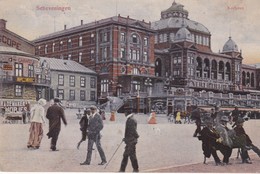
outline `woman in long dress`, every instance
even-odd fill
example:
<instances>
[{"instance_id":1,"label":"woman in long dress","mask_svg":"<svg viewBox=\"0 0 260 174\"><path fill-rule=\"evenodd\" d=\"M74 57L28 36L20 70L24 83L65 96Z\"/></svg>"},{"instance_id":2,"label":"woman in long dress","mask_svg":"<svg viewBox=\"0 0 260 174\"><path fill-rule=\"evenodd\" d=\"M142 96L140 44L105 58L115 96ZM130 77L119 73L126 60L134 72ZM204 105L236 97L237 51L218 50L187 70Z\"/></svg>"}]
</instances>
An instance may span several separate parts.
<instances>
[{"instance_id":1,"label":"woman in long dress","mask_svg":"<svg viewBox=\"0 0 260 174\"><path fill-rule=\"evenodd\" d=\"M28 148L37 149L39 149L40 145L43 135L42 123L45 123L45 117L44 119L45 114L45 111L43 106L46 105L46 100L41 98L42 99L39 99L37 104L30 110L31 116L31 125L29 131L30 132L29 139L27 145Z\"/></svg>"}]
</instances>

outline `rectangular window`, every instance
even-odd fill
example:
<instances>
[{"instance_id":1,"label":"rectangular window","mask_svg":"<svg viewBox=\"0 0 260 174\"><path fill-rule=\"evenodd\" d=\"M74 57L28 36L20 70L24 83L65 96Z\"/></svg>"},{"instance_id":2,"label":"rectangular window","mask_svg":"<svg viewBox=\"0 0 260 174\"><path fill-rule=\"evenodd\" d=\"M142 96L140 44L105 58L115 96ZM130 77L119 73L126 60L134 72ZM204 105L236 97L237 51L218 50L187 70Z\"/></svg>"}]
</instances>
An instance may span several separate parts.
<instances>
[{"instance_id":1,"label":"rectangular window","mask_svg":"<svg viewBox=\"0 0 260 174\"><path fill-rule=\"evenodd\" d=\"M82 47L82 42L83 44L82 40L82 36L80 37L79 38L79 47Z\"/></svg>"},{"instance_id":2,"label":"rectangular window","mask_svg":"<svg viewBox=\"0 0 260 174\"><path fill-rule=\"evenodd\" d=\"M144 46L148 46L148 38L146 36L144 39Z\"/></svg>"},{"instance_id":3,"label":"rectangular window","mask_svg":"<svg viewBox=\"0 0 260 174\"><path fill-rule=\"evenodd\" d=\"M136 50L132 50L132 60L136 60Z\"/></svg>"},{"instance_id":4,"label":"rectangular window","mask_svg":"<svg viewBox=\"0 0 260 174\"><path fill-rule=\"evenodd\" d=\"M121 42L125 42L126 38L125 40L125 33L122 32L121 35L120 40Z\"/></svg>"},{"instance_id":5,"label":"rectangular window","mask_svg":"<svg viewBox=\"0 0 260 174\"><path fill-rule=\"evenodd\" d=\"M159 43L163 43L163 34L160 34L159 37Z\"/></svg>"},{"instance_id":6,"label":"rectangular window","mask_svg":"<svg viewBox=\"0 0 260 174\"><path fill-rule=\"evenodd\" d=\"M96 99L96 95L95 91L91 91L90 94L90 99L91 101L95 101Z\"/></svg>"},{"instance_id":7,"label":"rectangular window","mask_svg":"<svg viewBox=\"0 0 260 174\"><path fill-rule=\"evenodd\" d=\"M64 75L63 74L59 74L58 77L58 85L63 86L64 84Z\"/></svg>"},{"instance_id":8,"label":"rectangular window","mask_svg":"<svg viewBox=\"0 0 260 174\"><path fill-rule=\"evenodd\" d=\"M125 48L121 48L121 52L120 56L123 60L125 57Z\"/></svg>"},{"instance_id":9,"label":"rectangular window","mask_svg":"<svg viewBox=\"0 0 260 174\"><path fill-rule=\"evenodd\" d=\"M80 90L80 101L85 101L86 97L85 99L85 91L84 90Z\"/></svg>"},{"instance_id":10,"label":"rectangular window","mask_svg":"<svg viewBox=\"0 0 260 174\"><path fill-rule=\"evenodd\" d=\"M86 85L86 78L84 77L80 77L80 87L85 87Z\"/></svg>"},{"instance_id":11,"label":"rectangular window","mask_svg":"<svg viewBox=\"0 0 260 174\"><path fill-rule=\"evenodd\" d=\"M163 36L163 42L167 42L167 35L166 32Z\"/></svg>"},{"instance_id":12,"label":"rectangular window","mask_svg":"<svg viewBox=\"0 0 260 174\"><path fill-rule=\"evenodd\" d=\"M63 89L59 89L58 91L58 95L59 99L64 100L64 90Z\"/></svg>"},{"instance_id":13,"label":"rectangular window","mask_svg":"<svg viewBox=\"0 0 260 174\"><path fill-rule=\"evenodd\" d=\"M137 49L136 56L137 61L141 60L140 59L140 51L138 50Z\"/></svg>"},{"instance_id":14,"label":"rectangular window","mask_svg":"<svg viewBox=\"0 0 260 174\"><path fill-rule=\"evenodd\" d=\"M90 57L92 61L95 57L95 53L93 49L92 48L90 56Z\"/></svg>"},{"instance_id":15,"label":"rectangular window","mask_svg":"<svg viewBox=\"0 0 260 174\"><path fill-rule=\"evenodd\" d=\"M181 61L181 57L178 57L178 63L181 63L182 59Z\"/></svg>"},{"instance_id":16,"label":"rectangular window","mask_svg":"<svg viewBox=\"0 0 260 174\"><path fill-rule=\"evenodd\" d=\"M137 36L135 35L132 36L132 41L133 43L137 43Z\"/></svg>"},{"instance_id":17,"label":"rectangular window","mask_svg":"<svg viewBox=\"0 0 260 174\"><path fill-rule=\"evenodd\" d=\"M173 62L173 64L177 64L178 59L176 58L178 57L174 57Z\"/></svg>"},{"instance_id":18,"label":"rectangular window","mask_svg":"<svg viewBox=\"0 0 260 174\"><path fill-rule=\"evenodd\" d=\"M67 44L68 48L68 49L72 48L72 43L70 38L68 41L68 46Z\"/></svg>"},{"instance_id":19,"label":"rectangular window","mask_svg":"<svg viewBox=\"0 0 260 174\"><path fill-rule=\"evenodd\" d=\"M81 63L82 61L82 52L80 52L79 55L78 62Z\"/></svg>"},{"instance_id":20,"label":"rectangular window","mask_svg":"<svg viewBox=\"0 0 260 174\"><path fill-rule=\"evenodd\" d=\"M102 56L103 54L102 58L103 56L102 60L106 60L107 56L107 48L103 48L103 51L102 54L103 52Z\"/></svg>"},{"instance_id":21,"label":"rectangular window","mask_svg":"<svg viewBox=\"0 0 260 174\"><path fill-rule=\"evenodd\" d=\"M23 76L23 64L21 63L15 63L15 76Z\"/></svg>"},{"instance_id":22,"label":"rectangular window","mask_svg":"<svg viewBox=\"0 0 260 174\"><path fill-rule=\"evenodd\" d=\"M68 55L68 60L71 60L71 54Z\"/></svg>"},{"instance_id":23,"label":"rectangular window","mask_svg":"<svg viewBox=\"0 0 260 174\"><path fill-rule=\"evenodd\" d=\"M34 66L32 65L28 65L28 77L34 77Z\"/></svg>"},{"instance_id":24,"label":"rectangular window","mask_svg":"<svg viewBox=\"0 0 260 174\"><path fill-rule=\"evenodd\" d=\"M95 77L91 77L90 80L90 87L92 88L96 88L96 78Z\"/></svg>"},{"instance_id":25,"label":"rectangular window","mask_svg":"<svg viewBox=\"0 0 260 174\"><path fill-rule=\"evenodd\" d=\"M74 87L75 85L75 76L71 75L70 75L69 79L69 83L71 87Z\"/></svg>"},{"instance_id":26,"label":"rectangular window","mask_svg":"<svg viewBox=\"0 0 260 174\"><path fill-rule=\"evenodd\" d=\"M70 100L75 100L75 90L70 90L69 94Z\"/></svg>"},{"instance_id":27,"label":"rectangular window","mask_svg":"<svg viewBox=\"0 0 260 174\"><path fill-rule=\"evenodd\" d=\"M144 53L144 60L142 61L147 62L148 60L148 58L146 50Z\"/></svg>"},{"instance_id":28,"label":"rectangular window","mask_svg":"<svg viewBox=\"0 0 260 174\"><path fill-rule=\"evenodd\" d=\"M22 96L22 86L20 85L15 85L15 96L19 97Z\"/></svg>"},{"instance_id":29,"label":"rectangular window","mask_svg":"<svg viewBox=\"0 0 260 174\"><path fill-rule=\"evenodd\" d=\"M101 92L108 92L108 80L104 79L106 80L101 80Z\"/></svg>"}]
</instances>

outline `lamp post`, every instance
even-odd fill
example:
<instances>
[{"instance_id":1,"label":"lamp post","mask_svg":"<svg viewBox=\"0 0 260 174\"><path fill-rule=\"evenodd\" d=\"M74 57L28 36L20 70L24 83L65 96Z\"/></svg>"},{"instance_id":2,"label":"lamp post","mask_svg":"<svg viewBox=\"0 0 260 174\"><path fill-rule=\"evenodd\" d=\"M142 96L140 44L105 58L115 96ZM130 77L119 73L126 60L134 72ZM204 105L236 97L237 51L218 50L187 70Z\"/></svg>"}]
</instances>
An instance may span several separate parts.
<instances>
[{"instance_id":1,"label":"lamp post","mask_svg":"<svg viewBox=\"0 0 260 174\"><path fill-rule=\"evenodd\" d=\"M150 113L151 105L151 97L152 89L151 91L152 87L152 80L149 78L147 78L144 83L144 84L147 88L147 92L148 96L147 95L148 103L148 113Z\"/></svg>"}]
</instances>

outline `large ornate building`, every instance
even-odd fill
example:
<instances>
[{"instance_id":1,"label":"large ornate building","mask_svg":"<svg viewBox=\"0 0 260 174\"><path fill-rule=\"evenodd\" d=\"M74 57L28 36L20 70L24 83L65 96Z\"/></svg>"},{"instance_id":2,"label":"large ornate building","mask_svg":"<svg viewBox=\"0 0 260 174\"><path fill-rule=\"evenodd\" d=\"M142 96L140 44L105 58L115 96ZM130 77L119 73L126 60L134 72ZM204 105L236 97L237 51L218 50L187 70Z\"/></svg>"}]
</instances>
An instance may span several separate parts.
<instances>
[{"instance_id":1,"label":"large ornate building","mask_svg":"<svg viewBox=\"0 0 260 174\"><path fill-rule=\"evenodd\" d=\"M74 60L97 72L99 76L98 82L97 82L99 100L100 102L108 96L120 96L124 95L131 98L132 96L135 99L138 94L145 90L143 85L148 77L154 77L154 32L151 28L151 23L136 20L118 15L113 17L85 24L81 20L81 25L73 28L68 29L65 27L63 31L56 32L39 38L33 41L36 45L36 54L40 56L53 57L68 60ZM145 105L142 97L140 104L143 103L140 109L144 109Z\"/></svg>"},{"instance_id":2,"label":"large ornate building","mask_svg":"<svg viewBox=\"0 0 260 174\"><path fill-rule=\"evenodd\" d=\"M211 49L211 33L203 24L189 19L189 12L185 10L183 5L179 4L174 1L169 8L161 12L161 19L157 21L150 23L129 18L121 17L120 15L86 24L81 21L81 25L67 30L66 25L63 31L56 32L39 38L33 41L36 45L35 55L75 60L97 72L99 78L97 84L99 101L109 96L118 96L127 99L132 107L138 112L143 112L150 111L150 108L162 110L168 105L172 104L176 108L185 109L188 103L196 105L205 105L214 104L248 106L255 107L260 105L258 99L260 98L259 87L259 68L252 66L242 64L243 58L242 53L238 48L237 44L229 37L221 52L215 54Z\"/></svg>"},{"instance_id":3,"label":"large ornate building","mask_svg":"<svg viewBox=\"0 0 260 174\"><path fill-rule=\"evenodd\" d=\"M257 71L257 67L242 64L243 56L236 43L229 37L221 52L217 53L212 52L211 47L211 36L210 32L203 24L189 19L189 12L185 10L183 5L179 4L174 1L171 7L161 12L161 19L152 23L152 28L156 30L155 39L155 76L167 78L166 82L169 91L173 94L167 97L169 101L175 106L184 109L187 103L191 103L201 105L215 104L230 105L236 105L249 106L247 105L259 106L259 102L256 100L260 98L260 91L256 91L259 87L259 79L256 78ZM240 100L241 95L247 102ZM205 93L203 98L201 93Z\"/></svg>"}]
</instances>

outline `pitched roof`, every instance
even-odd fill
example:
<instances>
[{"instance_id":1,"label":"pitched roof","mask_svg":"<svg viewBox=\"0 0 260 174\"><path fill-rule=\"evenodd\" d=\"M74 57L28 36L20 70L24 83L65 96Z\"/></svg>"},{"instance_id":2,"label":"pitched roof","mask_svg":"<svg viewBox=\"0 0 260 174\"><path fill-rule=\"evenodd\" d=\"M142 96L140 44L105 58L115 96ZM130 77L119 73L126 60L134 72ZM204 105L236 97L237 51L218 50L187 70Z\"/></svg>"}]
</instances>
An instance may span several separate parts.
<instances>
[{"instance_id":1,"label":"pitched roof","mask_svg":"<svg viewBox=\"0 0 260 174\"><path fill-rule=\"evenodd\" d=\"M52 70L61 71L67 71L77 73L94 74L96 75L96 72L80 64L75 61L71 60L67 60L59 59L54 58L40 57L40 61L42 62L46 61L50 66L51 71Z\"/></svg>"}]
</instances>

